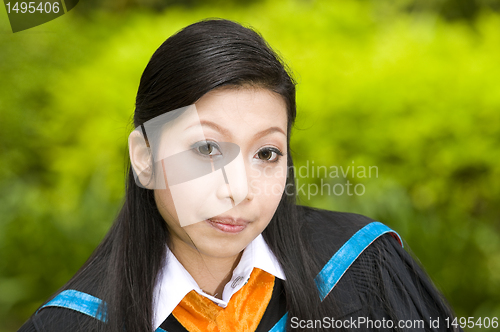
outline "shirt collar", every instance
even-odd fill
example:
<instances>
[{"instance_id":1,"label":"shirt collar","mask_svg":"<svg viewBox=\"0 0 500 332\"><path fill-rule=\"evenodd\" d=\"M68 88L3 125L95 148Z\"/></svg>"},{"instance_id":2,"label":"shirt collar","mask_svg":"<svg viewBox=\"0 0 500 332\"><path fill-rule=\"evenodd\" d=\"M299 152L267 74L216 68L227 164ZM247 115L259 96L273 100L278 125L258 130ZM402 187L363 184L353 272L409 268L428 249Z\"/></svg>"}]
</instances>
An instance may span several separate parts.
<instances>
[{"instance_id":1,"label":"shirt collar","mask_svg":"<svg viewBox=\"0 0 500 332\"><path fill-rule=\"evenodd\" d=\"M188 293L193 290L206 297L222 307L226 307L233 294L246 284L254 268L259 268L271 274L280 279L285 280L285 276L281 267L277 259L268 246L261 233L244 250L239 263L234 270L230 281L225 285L221 300L203 292L192 277L167 247L166 257L166 261L160 273L153 295L153 328L157 329L161 324L171 313L184 297Z\"/></svg>"}]
</instances>

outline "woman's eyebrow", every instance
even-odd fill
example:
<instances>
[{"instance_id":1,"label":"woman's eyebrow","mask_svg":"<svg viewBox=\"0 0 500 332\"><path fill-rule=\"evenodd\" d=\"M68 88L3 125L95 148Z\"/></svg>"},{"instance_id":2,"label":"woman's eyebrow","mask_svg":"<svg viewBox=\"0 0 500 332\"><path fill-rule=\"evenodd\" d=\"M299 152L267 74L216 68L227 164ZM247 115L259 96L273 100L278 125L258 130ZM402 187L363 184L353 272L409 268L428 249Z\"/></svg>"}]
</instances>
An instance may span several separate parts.
<instances>
[{"instance_id":1,"label":"woman's eyebrow","mask_svg":"<svg viewBox=\"0 0 500 332\"><path fill-rule=\"evenodd\" d=\"M255 139L263 137L272 133L277 132L281 133L286 137L287 135L281 128L274 126L267 129L263 130L256 134L254 136Z\"/></svg>"},{"instance_id":2,"label":"woman's eyebrow","mask_svg":"<svg viewBox=\"0 0 500 332\"><path fill-rule=\"evenodd\" d=\"M200 120L200 125L204 125L210 127L215 130L226 136L230 137L231 135L230 131L228 129L224 128L213 122L206 120Z\"/></svg>"},{"instance_id":3,"label":"woman's eyebrow","mask_svg":"<svg viewBox=\"0 0 500 332\"><path fill-rule=\"evenodd\" d=\"M230 137L231 135L230 131L213 122L206 120L200 120L200 124L203 125L210 127L215 130L226 136ZM276 126L275 126L268 128L259 132L254 135L254 139L257 139L265 136L275 132L279 132L286 136L286 133L280 128Z\"/></svg>"}]
</instances>

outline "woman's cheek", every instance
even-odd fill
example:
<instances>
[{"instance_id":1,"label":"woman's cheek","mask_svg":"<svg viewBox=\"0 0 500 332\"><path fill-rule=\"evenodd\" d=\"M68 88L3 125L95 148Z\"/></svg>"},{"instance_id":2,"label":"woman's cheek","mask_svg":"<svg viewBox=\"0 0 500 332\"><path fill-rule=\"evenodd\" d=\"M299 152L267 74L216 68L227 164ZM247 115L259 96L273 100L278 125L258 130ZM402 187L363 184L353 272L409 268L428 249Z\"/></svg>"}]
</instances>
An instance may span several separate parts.
<instances>
[{"instance_id":1,"label":"woman's cheek","mask_svg":"<svg viewBox=\"0 0 500 332\"><path fill-rule=\"evenodd\" d=\"M260 197L266 200L267 204L276 200L279 202L282 196L285 187L286 175L281 165L271 165L273 166L260 167L262 168L255 167L252 171L251 181L249 190L251 190L257 199Z\"/></svg>"},{"instance_id":2,"label":"woman's cheek","mask_svg":"<svg viewBox=\"0 0 500 332\"><path fill-rule=\"evenodd\" d=\"M179 224L178 218L169 188L165 189L158 189L154 191L156 205L160 213L169 226L171 226L175 224Z\"/></svg>"}]
</instances>

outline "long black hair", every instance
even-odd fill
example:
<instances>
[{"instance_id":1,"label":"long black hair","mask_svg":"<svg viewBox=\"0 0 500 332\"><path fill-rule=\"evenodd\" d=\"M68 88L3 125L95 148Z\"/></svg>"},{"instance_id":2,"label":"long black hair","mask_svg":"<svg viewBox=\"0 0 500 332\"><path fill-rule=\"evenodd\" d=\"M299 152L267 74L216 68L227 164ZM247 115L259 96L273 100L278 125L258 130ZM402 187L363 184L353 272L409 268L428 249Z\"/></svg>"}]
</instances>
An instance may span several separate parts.
<instances>
[{"instance_id":1,"label":"long black hair","mask_svg":"<svg viewBox=\"0 0 500 332\"><path fill-rule=\"evenodd\" d=\"M188 26L166 40L154 53L142 74L136 100L136 106L133 120L136 127L159 115L194 103L206 93L216 88L227 87L253 86L268 89L280 95L286 103L288 130L288 152L291 130L296 117L295 83L287 66L256 31L229 20L211 19L198 22ZM169 241L168 229L156 206L153 191L136 186L132 169L129 164L126 185L125 202L114 223L104 239L86 263L62 289L72 288L88 292L106 301L108 323L87 328L113 332L134 331L152 331L153 301L153 289L165 258L165 246ZM318 271L318 266L306 242L302 239L300 218L296 203L296 193L292 159L289 152L287 156L288 169L286 189L271 221L263 233L264 238L280 263L286 276L285 291L289 316L313 318L327 316L320 304L313 271Z\"/></svg>"}]
</instances>

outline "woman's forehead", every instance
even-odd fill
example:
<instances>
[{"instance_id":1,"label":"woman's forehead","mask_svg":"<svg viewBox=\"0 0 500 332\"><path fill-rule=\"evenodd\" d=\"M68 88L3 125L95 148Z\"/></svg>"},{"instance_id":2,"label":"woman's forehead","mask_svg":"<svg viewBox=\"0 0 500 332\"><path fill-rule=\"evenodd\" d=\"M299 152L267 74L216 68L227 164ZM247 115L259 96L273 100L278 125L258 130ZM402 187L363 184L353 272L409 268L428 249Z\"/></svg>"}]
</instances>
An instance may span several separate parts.
<instances>
[{"instance_id":1,"label":"woman's forehead","mask_svg":"<svg viewBox=\"0 0 500 332\"><path fill-rule=\"evenodd\" d=\"M214 90L206 94L195 103L200 123L203 127L218 131L222 134L243 135L251 135L260 132L264 129L272 127L278 128L277 132L282 132L286 138L287 126L287 111L286 104L281 96L278 94L266 89L249 87L250 88L229 88Z\"/></svg>"}]
</instances>

